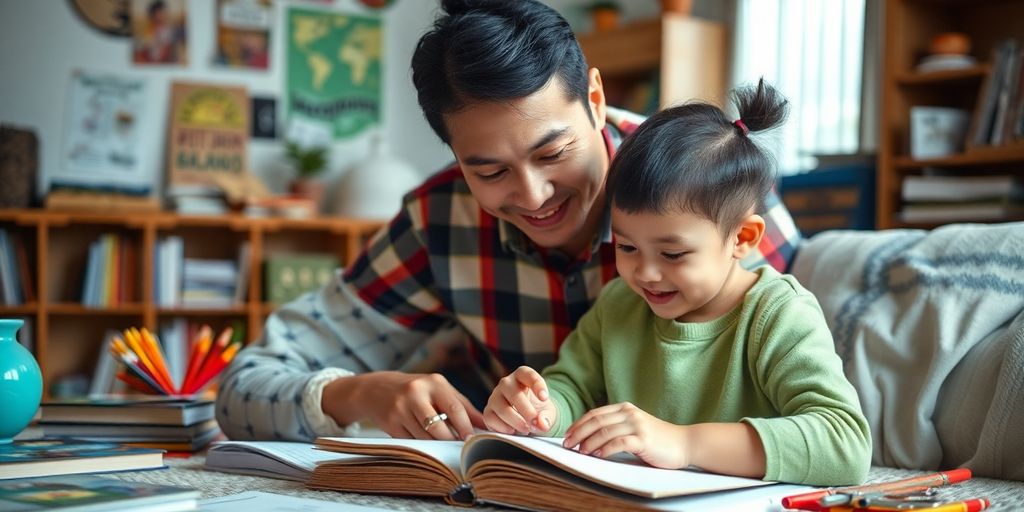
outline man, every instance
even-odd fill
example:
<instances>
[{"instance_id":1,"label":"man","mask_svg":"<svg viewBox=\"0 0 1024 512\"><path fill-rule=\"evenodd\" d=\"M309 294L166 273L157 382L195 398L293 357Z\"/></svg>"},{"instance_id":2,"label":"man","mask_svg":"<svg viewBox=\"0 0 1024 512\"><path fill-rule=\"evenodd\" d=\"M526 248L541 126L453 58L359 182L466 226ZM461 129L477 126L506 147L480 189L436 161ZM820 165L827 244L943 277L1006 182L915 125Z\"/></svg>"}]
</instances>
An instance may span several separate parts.
<instances>
[{"instance_id":1,"label":"man","mask_svg":"<svg viewBox=\"0 0 1024 512\"><path fill-rule=\"evenodd\" d=\"M445 13L419 42L411 63L421 109L433 130L452 149L457 162L405 196L401 210L334 284L284 306L268 318L261 339L241 352L224 375L217 408L219 423L230 437L298 439L355 433L360 422L370 422L394 437L462 439L483 425L480 411L495 380L520 364L540 368L554 361L558 347L614 274L614 251L603 187L611 157L622 140L642 119L606 106L599 71L588 68L570 27L556 11L536 1L442 1ZM768 205L765 241L747 265L769 262L781 270L789 260L798 234L787 212L773 195Z\"/></svg>"}]
</instances>

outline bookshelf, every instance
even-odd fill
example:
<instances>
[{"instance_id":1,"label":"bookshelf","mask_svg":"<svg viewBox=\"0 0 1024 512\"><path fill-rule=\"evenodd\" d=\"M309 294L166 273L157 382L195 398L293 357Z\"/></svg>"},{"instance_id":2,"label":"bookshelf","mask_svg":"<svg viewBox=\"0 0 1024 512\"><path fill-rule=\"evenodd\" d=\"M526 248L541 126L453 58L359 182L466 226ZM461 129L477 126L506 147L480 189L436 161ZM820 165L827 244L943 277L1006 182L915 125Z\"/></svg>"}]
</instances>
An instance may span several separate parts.
<instances>
[{"instance_id":1,"label":"bookshelf","mask_svg":"<svg viewBox=\"0 0 1024 512\"><path fill-rule=\"evenodd\" d=\"M930 169L965 177L981 175L1017 175L1024 178L1024 139L1009 140L1001 145L968 145L963 152L939 158L915 159L910 156L910 108L917 106L951 107L966 110L974 117L993 69L992 53L1002 40L1013 37L1024 44L1024 0L889 0L886 4L884 63L882 78L882 107L876 193L877 225L879 229L902 227L931 228L948 221L910 223L900 219L903 180L909 175L919 175ZM915 72L915 67L927 51L931 37L944 32L962 32L971 38L971 54L979 64L968 68L925 73ZM1021 219L1006 217L990 221L1008 221Z\"/></svg>"},{"instance_id":2,"label":"bookshelf","mask_svg":"<svg viewBox=\"0 0 1024 512\"><path fill-rule=\"evenodd\" d=\"M278 306L263 301L262 262L269 255L315 252L336 254L344 266L353 261L368 238L383 224L378 221L340 218L294 219L270 218L248 218L236 215L218 216L181 216L171 213L149 213L127 216L109 213L81 213L38 210L0 209L0 224L24 246L29 265L29 278L35 291L34 301L12 306L0 305L0 317L25 318L28 331L19 333L19 338L27 334L43 375L45 396L49 396L54 378L77 373L90 375L99 355L102 336L108 329L121 330L130 326L144 326L156 334L163 321L184 318L219 325L242 321L249 341L259 335L266 316ZM239 247L244 241L250 244L247 299L225 308L164 307L154 301L154 259L157 242L170 234L183 238L185 257L237 259ZM131 293L114 307L85 307L80 302L89 245L104 233L118 234L138 256Z\"/></svg>"},{"instance_id":3,"label":"bookshelf","mask_svg":"<svg viewBox=\"0 0 1024 512\"><path fill-rule=\"evenodd\" d=\"M589 66L600 70L609 104L637 111L645 110L630 100L639 86L657 94L656 105L660 108L691 99L700 99L722 104L726 93L726 65L728 61L728 46L724 24L682 14L664 13L660 17L629 23L608 31L577 34L578 39Z\"/></svg>"}]
</instances>

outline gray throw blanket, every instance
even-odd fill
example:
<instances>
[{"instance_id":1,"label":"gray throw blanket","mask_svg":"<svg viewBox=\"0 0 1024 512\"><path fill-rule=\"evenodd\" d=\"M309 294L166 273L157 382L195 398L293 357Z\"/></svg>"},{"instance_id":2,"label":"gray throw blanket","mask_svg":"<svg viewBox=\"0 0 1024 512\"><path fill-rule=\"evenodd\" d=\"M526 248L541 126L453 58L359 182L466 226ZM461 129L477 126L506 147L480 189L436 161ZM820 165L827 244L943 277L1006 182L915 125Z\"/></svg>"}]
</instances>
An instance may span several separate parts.
<instances>
[{"instance_id":1,"label":"gray throw blanket","mask_svg":"<svg viewBox=\"0 0 1024 512\"><path fill-rule=\"evenodd\" d=\"M820 300L849 380L856 386L873 434L873 462L878 465L925 469L967 466L980 476L1024 480L1024 275L1024 222L993 225L952 225L933 230L893 230L877 232L839 231L825 232L801 244L792 272Z\"/></svg>"}]
</instances>

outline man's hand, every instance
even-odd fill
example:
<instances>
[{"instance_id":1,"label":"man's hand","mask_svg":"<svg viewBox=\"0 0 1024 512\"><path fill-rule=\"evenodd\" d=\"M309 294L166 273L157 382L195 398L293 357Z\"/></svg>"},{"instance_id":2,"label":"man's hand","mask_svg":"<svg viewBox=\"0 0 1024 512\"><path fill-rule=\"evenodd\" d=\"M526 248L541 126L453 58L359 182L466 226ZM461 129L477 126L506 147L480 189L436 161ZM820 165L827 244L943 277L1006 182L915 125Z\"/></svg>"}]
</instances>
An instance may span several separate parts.
<instances>
[{"instance_id":1,"label":"man's hand","mask_svg":"<svg viewBox=\"0 0 1024 512\"><path fill-rule=\"evenodd\" d=\"M493 391L484 410L484 422L489 430L509 434L526 434L536 430L547 432L557 419L557 410L554 405L548 398L548 393L545 381L536 371L529 367L521 366L511 374L503 377Z\"/></svg>"},{"instance_id":2,"label":"man's hand","mask_svg":"<svg viewBox=\"0 0 1024 512\"><path fill-rule=\"evenodd\" d=\"M336 379L323 388L322 409L338 423L344 425L363 420L370 420L392 437L399 438L434 439L443 440L464 439L473 433L475 427L484 428L483 415L440 374L412 374L390 371L380 371ZM428 420L442 413L447 416L447 420L434 422L427 426Z\"/></svg>"},{"instance_id":3,"label":"man's hand","mask_svg":"<svg viewBox=\"0 0 1024 512\"><path fill-rule=\"evenodd\" d=\"M577 446L580 453L606 458L620 452L632 453L651 466L670 469L684 468L691 464L690 449L686 427L667 422L653 416L630 403L626 402L604 406L591 410L570 426L566 433L563 446L571 449Z\"/></svg>"}]
</instances>

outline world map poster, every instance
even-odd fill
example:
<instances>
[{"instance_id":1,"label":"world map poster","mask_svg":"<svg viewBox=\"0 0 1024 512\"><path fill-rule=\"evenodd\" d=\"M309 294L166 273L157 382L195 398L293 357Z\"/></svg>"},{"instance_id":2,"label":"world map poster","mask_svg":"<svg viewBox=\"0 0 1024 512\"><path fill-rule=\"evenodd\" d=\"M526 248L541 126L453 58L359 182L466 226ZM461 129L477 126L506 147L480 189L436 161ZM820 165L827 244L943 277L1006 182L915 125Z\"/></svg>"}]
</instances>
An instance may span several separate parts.
<instances>
[{"instance_id":1,"label":"world map poster","mask_svg":"<svg viewBox=\"0 0 1024 512\"><path fill-rule=\"evenodd\" d=\"M285 107L289 136L293 138L296 131L314 131L328 134L335 139L348 138L379 122L381 114L382 73L381 68L381 23L379 18L305 8L291 8L288 12L286 24L287 49Z\"/></svg>"}]
</instances>

